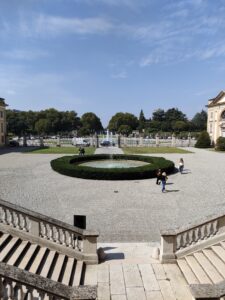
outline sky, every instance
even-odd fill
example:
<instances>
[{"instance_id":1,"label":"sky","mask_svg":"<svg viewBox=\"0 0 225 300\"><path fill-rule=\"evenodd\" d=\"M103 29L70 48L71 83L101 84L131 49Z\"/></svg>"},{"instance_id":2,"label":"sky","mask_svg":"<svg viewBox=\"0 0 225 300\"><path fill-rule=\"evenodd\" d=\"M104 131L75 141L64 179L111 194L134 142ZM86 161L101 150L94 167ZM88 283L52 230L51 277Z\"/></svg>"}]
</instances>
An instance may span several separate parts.
<instances>
[{"instance_id":1,"label":"sky","mask_svg":"<svg viewBox=\"0 0 225 300\"><path fill-rule=\"evenodd\" d=\"M159 108L166 109L173 107L180 109L190 118L205 108L208 99L215 97L221 90L225 89L225 0L0 0L0 97L5 98L11 109L28 110L39 110L53 107L59 110L75 110L79 116L86 112L94 112L106 127L111 117L117 112L129 112L138 116L142 108L146 118L150 117L153 111Z\"/></svg>"}]
</instances>

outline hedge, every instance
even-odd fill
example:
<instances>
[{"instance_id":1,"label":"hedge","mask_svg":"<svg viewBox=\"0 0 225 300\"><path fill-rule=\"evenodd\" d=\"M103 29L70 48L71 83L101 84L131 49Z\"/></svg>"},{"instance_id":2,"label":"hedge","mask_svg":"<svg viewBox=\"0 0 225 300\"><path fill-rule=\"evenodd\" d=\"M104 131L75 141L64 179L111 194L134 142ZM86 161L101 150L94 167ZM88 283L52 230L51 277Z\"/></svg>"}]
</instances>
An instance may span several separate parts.
<instances>
[{"instance_id":1,"label":"hedge","mask_svg":"<svg viewBox=\"0 0 225 300\"><path fill-rule=\"evenodd\" d=\"M225 151L225 137L219 137L216 142L216 150L221 151Z\"/></svg>"},{"instance_id":2,"label":"hedge","mask_svg":"<svg viewBox=\"0 0 225 300\"><path fill-rule=\"evenodd\" d=\"M162 157L154 157L134 155L106 155L100 154L98 155L72 156L65 156L51 161L51 165L52 169L61 174L69 176L87 179L104 180L128 180L141 179L152 178L156 177L156 170L161 169L169 174L175 171L174 163ZM110 169L106 168L96 168L85 166L81 166L80 163L95 160L106 160L104 159L130 160L134 160L146 162L151 164L138 167L130 168L114 168Z\"/></svg>"},{"instance_id":3,"label":"hedge","mask_svg":"<svg viewBox=\"0 0 225 300\"><path fill-rule=\"evenodd\" d=\"M210 148L211 146L211 142L210 137L208 133L209 132L204 131L202 132L201 132L197 141L195 145L196 148Z\"/></svg>"}]
</instances>

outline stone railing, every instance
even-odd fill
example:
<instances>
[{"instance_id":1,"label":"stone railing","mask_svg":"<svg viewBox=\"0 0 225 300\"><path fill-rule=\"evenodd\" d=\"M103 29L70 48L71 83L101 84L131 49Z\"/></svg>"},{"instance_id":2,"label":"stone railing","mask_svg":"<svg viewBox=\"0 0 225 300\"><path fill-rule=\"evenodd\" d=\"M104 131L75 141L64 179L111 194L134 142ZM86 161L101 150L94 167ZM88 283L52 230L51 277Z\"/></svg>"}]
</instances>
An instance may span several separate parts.
<instances>
[{"instance_id":1,"label":"stone railing","mask_svg":"<svg viewBox=\"0 0 225 300\"><path fill-rule=\"evenodd\" d=\"M7 265L4 263L0 263L0 299L3 300L51 300L57 300L61 299L70 300L78 300L97 299L97 286L86 286L72 287L53 281L50 279L39 276L20 269L13 266Z\"/></svg>"},{"instance_id":2,"label":"stone railing","mask_svg":"<svg viewBox=\"0 0 225 300\"><path fill-rule=\"evenodd\" d=\"M225 214L224 212L220 215L207 217L203 222L203 220L181 227L177 229L161 230L161 239L160 260L164 263L175 262L176 259L208 246L225 239Z\"/></svg>"},{"instance_id":3,"label":"stone railing","mask_svg":"<svg viewBox=\"0 0 225 300\"><path fill-rule=\"evenodd\" d=\"M98 233L93 231L83 230L55 219L32 211L5 201L0 200L0 225L3 230L12 234L15 233L22 238L29 236L29 239L54 249L63 253L83 260L87 263L97 263L97 241Z\"/></svg>"},{"instance_id":4,"label":"stone railing","mask_svg":"<svg viewBox=\"0 0 225 300\"><path fill-rule=\"evenodd\" d=\"M222 282L215 284L194 284L190 285L190 289L193 297L193 299L198 300L224 300L225 292L225 281L222 281Z\"/></svg>"}]
</instances>

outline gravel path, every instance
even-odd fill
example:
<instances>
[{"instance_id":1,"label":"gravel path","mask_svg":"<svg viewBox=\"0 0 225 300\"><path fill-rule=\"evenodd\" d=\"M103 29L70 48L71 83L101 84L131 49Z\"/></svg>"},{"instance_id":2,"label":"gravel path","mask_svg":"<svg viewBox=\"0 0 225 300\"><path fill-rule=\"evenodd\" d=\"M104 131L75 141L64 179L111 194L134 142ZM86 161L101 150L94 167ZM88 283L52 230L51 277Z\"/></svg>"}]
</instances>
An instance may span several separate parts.
<instances>
[{"instance_id":1,"label":"gravel path","mask_svg":"<svg viewBox=\"0 0 225 300\"><path fill-rule=\"evenodd\" d=\"M159 228L166 227L171 227L189 222L213 213L220 212L225 206L225 153L217 153L207 150L193 149L194 154L182 154L185 164L186 174L175 174L170 176L167 187L169 192L162 194L160 186L155 185L155 179L127 181L100 181L72 178L58 174L51 169L50 164L51 160L62 155L12 153L1 153L0 158L0 198L1 198L62 220L72 224L73 220L73 214L87 214L87 224L89 228L100 230L100 241L109 242L122 242L159 241ZM177 165L181 154L167 154L163 156L174 161Z\"/></svg>"}]
</instances>

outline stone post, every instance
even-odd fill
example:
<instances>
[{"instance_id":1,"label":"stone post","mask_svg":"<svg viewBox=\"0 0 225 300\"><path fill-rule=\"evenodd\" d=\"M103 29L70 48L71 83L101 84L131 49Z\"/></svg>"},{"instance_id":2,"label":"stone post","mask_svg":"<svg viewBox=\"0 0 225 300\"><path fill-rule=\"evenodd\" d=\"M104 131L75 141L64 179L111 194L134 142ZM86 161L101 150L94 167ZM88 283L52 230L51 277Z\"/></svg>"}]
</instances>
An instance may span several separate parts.
<instances>
[{"instance_id":1,"label":"stone post","mask_svg":"<svg viewBox=\"0 0 225 300\"><path fill-rule=\"evenodd\" d=\"M173 132L172 137L172 145L170 146L175 147L176 147L176 136Z\"/></svg>"},{"instance_id":2,"label":"stone post","mask_svg":"<svg viewBox=\"0 0 225 300\"><path fill-rule=\"evenodd\" d=\"M143 138L142 135L139 139L140 143L139 143L142 148L143 144Z\"/></svg>"},{"instance_id":3,"label":"stone post","mask_svg":"<svg viewBox=\"0 0 225 300\"><path fill-rule=\"evenodd\" d=\"M58 136L57 139L57 144L56 145L57 147L61 147L61 143L60 136Z\"/></svg>"},{"instance_id":4,"label":"stone post","mask_svg":"<svg viewBox=\"0 0 225 300\"><path fill-rule=\"evenodd\" d=\"M191 145L191 133L189 131L188 136L188 147L192 146Z\"/></svg>"},{"instance_id":5,"label":"stone post","mask_svg":"<svg viewBox=\"0 0 225 300\"><path fill-rule=\"evenodd\" d=\"M83 240L83 254L89 256L90 260L88 262L88 260L85 262L94 264L98 263L97 248L97 236L85 236Z\"/></svg>"},{"instance_id":6,"label":"stone post","mask_svg":"<svg viewBox=\"0 0 225 300\"><path fill-rule=\"evenodd\" d=\"M159 134L157 133L155 137L156 139L156 147L159 147L160 142L159 139Z\"/></svg>"},{"instance_id":7,"label":"stone post","mask_svg":"<svg viewBox=\"0 0 225 300\"><path fill-rule=\"evenodd\" d=\"M118 138L118 148L121 148L121 138L119 133Z\"/></svg>"},{"instance_id":8,"label":"stone post","mask_svg":"<svg viewBox=\"0 0 225 300\"><path fill-rule=\"evenodd\" d=\"M99 138L97 132L96 135L96 148L99 148Z\"/></svg>"},{"instance_id":9,"label":"stone post","mask_svg":"<svg viewBox=\"0 0 225 300\"><path fill-rule=\"evenodd\" d=\"M40 137L40 147L43 148L44 146L43 137Z\"/></svg>"},{"instance_id":10,"label":"stone post","mask_svg":"<svg viewBox=\"0 0 225 300\"><path fill-rule=\"evenodd\" d=\"M29 232L34 236L40 237L39 236L39 221L30 217L29 219L30 223L30 230Z\"/></svg>"},{"instance_id":11,"label":"stone post","mask_svg":"<svg viewBox=\"0 0 225 300\"><path fill-rule=\"evenodd\" d=\"M27 147L27 142L26 135L24 135L23 138L23 147Z\"/></svg>"},{"instance_id":12,"label":"stone post","mask_svg":"<svg viewBox=\"0 0 225 300\"><path fill-rule=\"evenodd\" d=\"M176 263L175 249L176 247L176 236L174 235L161 235L161 242L160 255L160 259L161 263Z\"/></svg>"}]
</instances>

